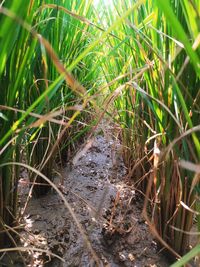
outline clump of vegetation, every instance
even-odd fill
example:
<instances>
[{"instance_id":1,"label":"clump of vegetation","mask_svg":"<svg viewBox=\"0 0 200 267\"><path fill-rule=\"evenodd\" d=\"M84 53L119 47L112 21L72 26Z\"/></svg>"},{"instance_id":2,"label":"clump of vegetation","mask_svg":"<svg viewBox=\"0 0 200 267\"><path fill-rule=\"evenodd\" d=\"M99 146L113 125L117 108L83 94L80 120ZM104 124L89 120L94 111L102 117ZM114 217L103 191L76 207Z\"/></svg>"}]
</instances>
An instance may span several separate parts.
<instances>
[{"instance_id":1,"label":"clump of vegetation","mask_svg":"<svg viewBox=\"0 0 200 267\"><path fill-rule=\"evenodd\" d=\"M193 214L192 209L198 210L198 180L194 178L194 173L180 165L181 159L198 164L199 160L200 143L197 135L199 119L199 69L198 65L199 59L199 23L198 1L162 1L147 1L138 7L138 12L133 12L127 17L125 22L120 24L113 32L112 40L113 50L108 52L111 59L104 61L105 73L112 73L106 76L109 84L115 77L120 78L109 89L114 91L117 85L120 89L115 104L118 111L118 118L122 127L122 138L124 145L124 157L129 170L128 176L132 182L146 193L144 214L152 230L161 243L168 246L173 256L184 255L189 248L189 235L193 222ZM123 16L124 10L132 8L132 1L121 3L113 1L114 6L112 11L108 10L107 15L110 21L114 22L116 14ZM148 198L151 198L152 218L148 219L146 211Z\"/></svg>"},{"instance_id":2,"label":"clump of vegetation","mask_svg":"<svg viewBox=\"0 0 200 267\"><path fill-rule=\"evenodd\" d=\"M91 85L87 91L83 85L93 84L89 75L98 71L91 66L91 60L82 56L81 60L75 64L73 60L89 45L88 38L92 33L88 25L83 23L75 14L83 13L87 15L92 13L91 5L72 1L66 1L64 10L57 9L57 5L47 3L41 5L41 1L17 2L3 1L0 8L2 26L1 31L2 38L0 43L1 51L0 55L2 61L0 73L1 77L1 138L0 142L1 148L1 184L0 188L1 202L1 224L0 231L2 231L0 244L5 245L6 226L16 224L17 200L17 192L19 172L19 166L15 166L15 162L24 162L41 172L52 180L53 163L56 157L61 156L68 146L74 143L76 138L80 136L89 129L86 122L86 127L81 126L86 113L85 107L89 105ZM35 195L39 196L47 192L49 187L45 184L43 179L31 171L29 174L30 180L34 185L33 191ZM66 12L66 10L74 10L74 13ZM55 2L61 6L63 1ZM81 83L79 83L76 79L77 77ZM9 231L7 234L11 237ZM74 73L73 76L69 71Z\"/></svg>"},{"instance_id":3,"label":"clump of vegetation","mask_svg":"<svg viewBox=\"0 0 200 267\"><path fill-rule=\"evenodd\" d=\"M48 192L49 187L40 176L40 172L53 181L52 167L58 157L61 163L68 149L95 124L105 113L120 124L124 160L128 168L127 177L131 183L145 194L143 214L156 238L174 257L180 257L189 251L189 233L193 224L194 214L196 214L198 230L200 230L199 203L199 174L200 148L199 133L200 95L199 91L200 79L199 55L200 31L200 1L196 0L150 1L152 0L124 1L113 0L110 4L103 0L94 5L93 1L64 0L52 1L5 1L0 4L0 63L0 83L1 87L0 112L0 242L4 248L7 240L15 242L9 227L17 223L18 180L20 168L18 163L24 162L35 169L35 172L30 171L29 176L36 197ZM185 262L200 252L196 247L188 257L184 258ZM147 216L147 205L151 208L152 219Z\"/></svg>"}]
</instances>

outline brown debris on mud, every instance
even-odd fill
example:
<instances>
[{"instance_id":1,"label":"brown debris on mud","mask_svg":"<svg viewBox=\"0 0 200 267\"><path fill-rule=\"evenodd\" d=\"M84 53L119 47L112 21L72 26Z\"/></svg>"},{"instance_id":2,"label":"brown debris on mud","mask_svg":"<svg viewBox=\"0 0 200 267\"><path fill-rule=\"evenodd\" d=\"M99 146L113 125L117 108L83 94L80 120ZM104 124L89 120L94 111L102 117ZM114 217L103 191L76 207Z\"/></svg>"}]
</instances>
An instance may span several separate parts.
<instances>
[{"instance_id":1,"label":"brown debris on mud","mask_svg":"<svg viewBox=\"0 0 200 267\"><path fill-rule=\"evenodd\" d=\"M83 228L85 233L89 240L94 251L101 262L99 266L124 267L156 266L164 267L169 265L156 248L156 244L152 237L146 224L141 216L142 204L140 197L133 188L125 184L123 178L127 172L120 155L120 145L116 139L111 135L112 129L99 131L94 138L85 153L78 153L73 165L68 165L63 171L64 182L62 190L65 197ZM24 215L24 220L26 224L25 230L21 234L21 238L26 246L34 246L41 249L47 250L63 258L64 263L57 259L40 251L26 255L26 260L27 266L32 266L67 267L71 266L84 267L96 266L84 240L69 212L58 195L54 191L39 199L31 199ZM13 266L23 266L17 264Z\"/></svg>"}]
</instances>

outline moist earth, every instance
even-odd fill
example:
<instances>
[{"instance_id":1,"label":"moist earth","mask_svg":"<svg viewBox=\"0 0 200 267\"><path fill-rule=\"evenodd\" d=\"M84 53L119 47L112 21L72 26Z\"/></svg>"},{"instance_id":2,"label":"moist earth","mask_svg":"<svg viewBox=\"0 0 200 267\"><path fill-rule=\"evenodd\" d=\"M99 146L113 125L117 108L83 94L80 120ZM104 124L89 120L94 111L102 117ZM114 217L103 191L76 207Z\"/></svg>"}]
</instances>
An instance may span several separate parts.
<instances>
[{"instance_id":1,"label":"moist earth","mask_svg":"<svg viewBox=\"0 0 200 267\"><path fill-rule=\"evenodd\" d=\"M37 199L31 198L25 211L24 215L25 229L20 235L23 246L33 247L49 251L61 257L64 261L58 259L41 251L29 252L24 259L25 266L74 267L106 266L115 267L154 267L158 266L163 267L170 265L157 249L156 243L151 235L145 220L141 217L142 205L141 195L135 192L135 189L125 183L126 170L121 155L121 146L117 140L111 135L112 129L98 131L95 137L88 141L76 155L71 163L68 164L62 171L62 175L57 177L55 180L83 229L84 233L88 240L86 242L83 235L79 230L74 220L58 194L53 190L47 195ZM14 258L14 266L24 266L20 256ZM96 265L94 257L98 257L99 263ZM26 198L28 193L23 193L22 200ZM87 248L91 245L93 252ZM62 186L58 185L62 182Z\"/></svg>"}]
</instances>

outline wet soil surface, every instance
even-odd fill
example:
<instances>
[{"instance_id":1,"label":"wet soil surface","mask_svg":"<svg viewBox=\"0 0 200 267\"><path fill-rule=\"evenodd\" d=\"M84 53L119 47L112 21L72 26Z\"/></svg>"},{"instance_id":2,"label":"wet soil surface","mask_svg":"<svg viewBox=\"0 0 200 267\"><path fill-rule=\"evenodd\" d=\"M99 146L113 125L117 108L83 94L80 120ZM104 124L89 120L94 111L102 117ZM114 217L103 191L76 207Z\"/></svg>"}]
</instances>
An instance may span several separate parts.
<instances>
[{"instance_id":1,"label":"wet soil surface","mask_svg":"<svg viewBox=\"0 0 200 267\"><path fill-rule=\"evenodd\" d=\"M91 245L93 251L93 255L88 249L88 245L74 220L58 194L54 191L43 197L38 199L31 198L24 216L24 220L26 224L25 229L21 234L21 238L26 246L47 250L62 257L64 262L52 256L47 256L43 251L31 252L25 256L26 266L73 267L107 266L116 267L142 267L147 266L155 267L157 266L164 267L169 265L156 248L156 244L149 232L148 226L146 224L141 215L142 205L142 201L134 189L127 185L124 181L126 170L120 155L120 144L108 133L100 133L78 152L72 163L67 166L63 171L63 183L62 190L63 194L81 225L85 234ZM14 266L22 266L16 258ZM99 263L95 264L94 256L99 259Z\"/></svg>"}]
</instances>

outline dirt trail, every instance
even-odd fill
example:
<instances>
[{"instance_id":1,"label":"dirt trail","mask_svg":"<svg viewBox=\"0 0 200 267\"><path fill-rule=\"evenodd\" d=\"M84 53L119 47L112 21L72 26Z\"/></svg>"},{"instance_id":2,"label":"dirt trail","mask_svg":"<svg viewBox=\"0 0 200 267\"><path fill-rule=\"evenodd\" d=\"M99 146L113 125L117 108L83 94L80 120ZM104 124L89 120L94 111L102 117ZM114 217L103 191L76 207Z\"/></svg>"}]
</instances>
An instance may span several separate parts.
<instances>
[{"instance_id":1,"label":"dirt trail","mask_svg":"<svg viewBox=\"0 0 200 267\"><path fill-rule=\"evenodd\" d=\"M64 170L64 185L63 193L85 231L91 243L93 249L101 261L101 266L122 267L131 267L158 266L162 267L169 266L163 258L158 253L156 249L156 245L149 233L148 228L141 216L141 202L134 190L126 185L123 181L126 170L120 155L120 145L111 135L111 130L105 132L99 131L93 142L88 145L89 149L84 154L78 153L73 162L72 166L67 166ZM42 253L35 253L32 262L28 266L43 266L45 261L45 266L54 267L90 267L94 266L92 257L74 221L58 195L54 191L46 196L39 199L31 199L25 215L26 227L26 231L22 235L26 241L26 245L32 246L36 246L42 249L47 249L63 258L66 262L62 263L55 258L50 260Z\"/></svg>"}]
</instances>

